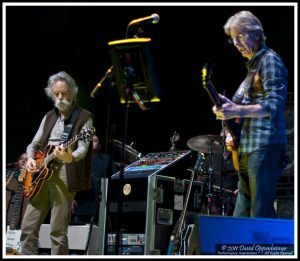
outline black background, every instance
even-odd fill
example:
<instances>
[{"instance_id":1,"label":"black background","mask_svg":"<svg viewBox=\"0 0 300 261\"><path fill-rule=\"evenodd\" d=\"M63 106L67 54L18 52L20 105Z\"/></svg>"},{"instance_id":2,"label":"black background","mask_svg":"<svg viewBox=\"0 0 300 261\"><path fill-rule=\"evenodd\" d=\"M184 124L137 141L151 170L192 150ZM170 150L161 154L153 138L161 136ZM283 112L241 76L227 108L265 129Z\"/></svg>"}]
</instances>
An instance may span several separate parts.
<instances>
[{"instance_id":1,"label":"black background","mask_svg":"<svg viewBox=\"0 0 300 261\"><path fill-rule=\"evenodd\" d=\"M105 82L94 98L90 98L90 93L111 65L107 42L125 38L127 24L134 19L157 13L160 17L159 24L148 24L143 27L144 33L139 36L152 38L153 56L160 85L159 90L161 102L149 104L150 110L142 111L135 103L129 107L126 144L134 142L133 147L144 155L150 152L168 151L171 145L170 138L175 130L180 134L180 140L177 145L180 149L188 149L186 143L189 138L199 135L220 134L221 123L216 121L211 109L212 103L202 86L201 79L201 69L204 63L211 62L215 64L213 82L219 92L226 90L227 97L231 97L245 75L244 59L233 46L229 45L223 27L229 17L240 10L250 10L261 20L267 39L267 45L280 54L289 72L289 93L294 91L294 6L202 6L196 4L192 6L173 6L118 6L6 6L6 17L4 47L6 58L4 67L5 83L3 87L6 92L5 101L6 118L4 122L6 130L6 162L15 161L18 155L23 152L31 141L45 113L54 106L44 93L49 76L59 71L64 70L74 77L79 87L78 103L93 112L95 117L95 126L104 141L108 126L115 126L114 138L123 141L125 107L119 103L118 89L109 85L109 80ZM110 116L108 125L108 108L111 108Z\"/></svg>"}]
</instances>

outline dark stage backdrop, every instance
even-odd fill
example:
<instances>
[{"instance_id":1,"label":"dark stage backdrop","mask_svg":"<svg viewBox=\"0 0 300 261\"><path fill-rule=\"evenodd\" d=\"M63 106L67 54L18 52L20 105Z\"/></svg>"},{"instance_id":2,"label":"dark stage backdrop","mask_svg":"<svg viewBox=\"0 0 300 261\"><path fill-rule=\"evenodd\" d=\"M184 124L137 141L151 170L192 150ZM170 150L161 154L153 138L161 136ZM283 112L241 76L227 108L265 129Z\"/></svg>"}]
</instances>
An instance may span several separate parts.
<instances>
[{"instance_id":1,"label":"dark stage backdrop","mask_svg":"<svg viewBox=\"0 0 300 261\"><path fill-rule=\"evenodd\" d=\"M144 155L150 152L161 152L170 150L170 138L175 130L181 135L177 147L188 150L186 143L189 138L199 135L220 134L221 123L216 121L211 109L212 104L201 83L201 69L204 63L211 62L215 64L213 82L220 92L226 90L227 96L231 97L245 75L244 59L233 46L228 44L223 28L228 17L243 9L253 12L262 21L267 39L267 45L279 53L282 57L289 72L289 93L294 91L294 6L157 6L6 6L6 31L5 46L6 62L5 66L6 80L6 98L6 120L4 124L6 131L6 150L7 162L15 161L18 154L24 151L32 139L45 113L52 108L52 102L47 99L44 93L48 77L59 71L64 70L73 76L79 86L79 104L93 112L95 116L95 126L104 141L109 125L114 127L114 138L123 141L124 132L125 108L119 102L119 95L116 86L110 86L109 81L105 81L102 88L97 91L95 98L90 98L90 93L111 65L107 42L114 40L124 39L127 25L131 20L157 13L160 17L159 23L144 25L144 31L139 37L152 37L153 56L159 82L160 103L149 104L151 110L143 111L135 104L129 107L127 127L127 144L134 142L133 147Z\"/></svg>"}]
</instances>

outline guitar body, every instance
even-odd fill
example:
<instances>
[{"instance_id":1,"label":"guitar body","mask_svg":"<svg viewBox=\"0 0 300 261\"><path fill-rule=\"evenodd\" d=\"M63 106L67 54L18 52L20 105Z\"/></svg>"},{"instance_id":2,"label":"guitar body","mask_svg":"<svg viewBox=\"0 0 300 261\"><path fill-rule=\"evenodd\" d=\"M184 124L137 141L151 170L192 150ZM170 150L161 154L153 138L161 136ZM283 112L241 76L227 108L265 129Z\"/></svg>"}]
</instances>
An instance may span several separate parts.
<instances>
[{"instance_id":1,"label":"guitar body","mask_svg":"<svg viewBox=\"0 0 300 261\"><path fill-rule=\"evenodd\" d=\"M226 146L227 150L231 152L232 157L232 161L234 169L237 171L239 170L239 164L238 151L236 146L235 148L233 147L227 146L227 148Z\"/></svg>"},{"instance_id":2,"label":"guitar body","mask_svg":"<svg viewBox=\"0 0 300 261\"><path fill-rule=\"evenodd\" d=\"M6 255L21 255L21 253L14 249L10 250L7 250Z\"/></svg>"},{"instance_id":3,"label":"guitar body","mask_svg":"<svg viewBox=\"0 0 300 261\"><path fill-rule=\"evenodd\" d=\"M55 159L54 152L55 145L48 145L44 152L38 151L35 152L35 159L38 171L39 172L33 173L29 173L31 172L26 171L23 189L23 193L24 197L28 199L32 199L36 197L40 190L44 182L51 177L53 172L52 167L55 164L51 160ZM91 137L95 132L95 128L91 128L89 129L85 129L79 134L75 136L65 143L63 144L63 148L67 149L71 145L78 140L86 140L90 141Z\"/></svg>"},{"instance_id":4,"label":"guitar body","mask_svg":"<svg viewBox=\"0 0 300 261\"><path fill-rule=\"evenodd\" d=\"M235 120L231 119L233 120L228 120L224 121L224 123L230 134L233 139L233 147L228 146L226 147L228 151L230 151L232 155L233 166L236 171L240 170L239 169L239 168L238 149L240 137L240 132L241 124L237 123L236 120Z\"/></svg>"},{"instance_id":5,"label":"guitar body","mask_svg":"<svg viewBox=\"0 0 300 261\"><path fill-rule=\"evenodd\" d=\"M19 229L10 229L9 225L7 229L6 240L6 255L21 255L21 242L20 244L21 230Z\"/></svg>"},{"instance_id":6,"label":"guitar body","mask_svg":"<svg viewBox=\"0 0 300 261\"><path fill-rule=\"evenodd\" d=\"M54 147L55 146L49 145L43 154L41 151L36 151L35 154L35 158L37 166L38 172L34 173L33 174L27 171L25 175L25 177L23 189L23 194L25 198L32 199L36 197L36 196L39 192L44 182L45 181L49 179L52 175L53 171L51 169L51 163L49 163L44 166L43 164L43 160L50 154Z\"/></svg>"}]
</instances>

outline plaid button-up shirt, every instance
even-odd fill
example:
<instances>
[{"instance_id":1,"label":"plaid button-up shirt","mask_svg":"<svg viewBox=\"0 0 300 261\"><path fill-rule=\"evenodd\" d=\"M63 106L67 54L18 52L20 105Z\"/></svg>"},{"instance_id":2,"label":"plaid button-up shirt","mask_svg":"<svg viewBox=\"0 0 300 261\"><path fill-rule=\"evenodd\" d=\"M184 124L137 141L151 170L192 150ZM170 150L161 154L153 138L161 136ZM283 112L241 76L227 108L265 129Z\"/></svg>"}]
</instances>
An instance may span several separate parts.
<instances>
[{"instance_id":1,"label":"plaid button-up shirt","mask_svg":"<svg viewBox=\"0 0 300 261\"><path fill-rule=\"evenodd\" d=\"M269 115L267 117L253 118L244 118L241 132L239 150L240 153L250 153L265 145L274 144L286 144L285 104L287 89L287 80L288 72L278 54L277 54L272 50L263 45L259 51L247 62L248 74L241 86L236 93L233 98L233 100L245 105L250 104L260 104Z\"/></svg>"}]
</instances>

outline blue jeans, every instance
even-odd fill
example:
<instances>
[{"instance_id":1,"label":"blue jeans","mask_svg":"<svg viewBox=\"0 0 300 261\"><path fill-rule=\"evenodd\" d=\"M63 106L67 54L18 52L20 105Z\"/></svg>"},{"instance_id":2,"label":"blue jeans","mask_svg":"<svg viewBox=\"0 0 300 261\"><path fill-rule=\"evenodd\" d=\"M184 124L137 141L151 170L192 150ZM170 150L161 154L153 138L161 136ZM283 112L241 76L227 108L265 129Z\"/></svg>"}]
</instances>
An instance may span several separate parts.
<instances>
[{"instance_id":1,"label":"blue jeans","mask_svg":"<svg viewBox=\"0 0 300 261\"><path fill-rule=\"evenodd\" d=\"M283 167L281 163L284 151L284 146L280 145L270 145L261 148L249 154L240 155L239 160L240 167L239 172L239 184L238 186L239 190L233 216L240 217L276 218L276 213L274 207L274 203L276 195L278 179L283 174Z\"/></svg>"}]
</instances>

